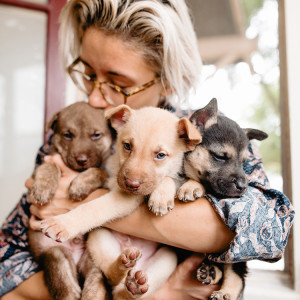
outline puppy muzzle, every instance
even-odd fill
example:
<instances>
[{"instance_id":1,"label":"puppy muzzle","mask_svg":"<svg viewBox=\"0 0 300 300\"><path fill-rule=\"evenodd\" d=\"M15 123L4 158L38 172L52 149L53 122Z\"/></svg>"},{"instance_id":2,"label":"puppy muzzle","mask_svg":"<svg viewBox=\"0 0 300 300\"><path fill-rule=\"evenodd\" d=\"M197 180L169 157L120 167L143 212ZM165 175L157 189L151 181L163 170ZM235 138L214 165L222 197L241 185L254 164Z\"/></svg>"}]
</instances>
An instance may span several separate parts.
<instances>
[{"instance_id":1,"label":"puppy muzzle","mask_svg":"<svg viewBox=\"0 0 300 300\"><path fill-rule=\"evenodd\" d=\"M246 177L229 177L229 178L225 180L222 178L217 179L213 182L211 182L210 186L213 194L215 194L222 198L235 198L240 197L246 192L248 184L248 181Z\"/></svg>"}]
</instances>

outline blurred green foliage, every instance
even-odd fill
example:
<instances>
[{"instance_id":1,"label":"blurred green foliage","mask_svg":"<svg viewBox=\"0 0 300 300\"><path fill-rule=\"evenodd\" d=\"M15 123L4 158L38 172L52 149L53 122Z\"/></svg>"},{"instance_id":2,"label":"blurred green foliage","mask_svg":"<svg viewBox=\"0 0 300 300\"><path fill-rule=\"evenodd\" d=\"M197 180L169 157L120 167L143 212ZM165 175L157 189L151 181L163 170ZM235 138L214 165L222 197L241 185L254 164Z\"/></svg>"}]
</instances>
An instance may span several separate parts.
<instances>
[{"instance_id":1,"label":"blurred green foliage","mask_svg":"<svg viewBox=\"0 0 300 300\"><path fill-rule=\"evenodd\" d=\"M266 83L264 79L264 74L261 74L260 80L261 90L261 102L255 104L254 113L250 120L258 128L268 133L269 137L260 144L260 152L263 158L265 168L270 172L281 174L281 147L280 124L279 97L280 99L279 81L274 83ZM250 26L251 18L264 6L264 0L240 0L243 8L246 20L246 27ZM261 55L266 59L272 60L274 67L278 67L278 50L277 48L269 48L268 51L260 52Z\"/></svg>"}]
</instances>

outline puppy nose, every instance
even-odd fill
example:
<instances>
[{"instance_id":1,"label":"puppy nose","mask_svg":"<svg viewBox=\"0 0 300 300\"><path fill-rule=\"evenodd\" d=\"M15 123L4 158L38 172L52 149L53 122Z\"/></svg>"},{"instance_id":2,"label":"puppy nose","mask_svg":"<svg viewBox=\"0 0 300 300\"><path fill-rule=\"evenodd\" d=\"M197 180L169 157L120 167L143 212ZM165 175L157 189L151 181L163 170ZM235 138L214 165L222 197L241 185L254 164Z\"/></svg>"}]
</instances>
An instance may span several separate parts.
<instances>
[{"instance_id":1,"label":"puppy nose","mask_svg":"<svg viewBox=\"0 0 300 300\"><path fill-rule=\"evenodd\" d=\"M136 190L140 187L140 183L139 181L134 179L126 178L125 183L127 187L128 188L132 190Z\"/></svg>"},{"instance_id":2,"label":"puppy nose","mask_svg":"<svg viewBox=\"0 0 300 300\"><path fill-rule=\"evenodd\" d=\"M82 166L86 164L88 160L88 158L87 154L83 153L80 153L76 158L77 163Z\"/></svg>"},{"instance_id":3,"label":"puppy nose","mask_svg":"<svg viewBox=\"0 0 300 300\"><path fill-rule=\"evenodd\" d=\"M236 187L236 189L242 191L246 189L247 187L247 180L246 180L243 178L236 178L234 181L234 183Z\"/></svg>"}]
</instances>

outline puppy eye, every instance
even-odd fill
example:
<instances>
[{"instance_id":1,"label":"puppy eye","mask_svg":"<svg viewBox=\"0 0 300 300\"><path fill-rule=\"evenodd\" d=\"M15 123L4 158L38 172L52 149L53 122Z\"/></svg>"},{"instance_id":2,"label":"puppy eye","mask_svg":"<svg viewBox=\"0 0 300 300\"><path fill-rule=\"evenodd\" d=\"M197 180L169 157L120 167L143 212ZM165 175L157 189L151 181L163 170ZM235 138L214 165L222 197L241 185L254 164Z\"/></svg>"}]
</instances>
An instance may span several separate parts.
<instances>
[{"instance_id":1,"label":"puppy eye","mask_svg":"<svg viewBox=\"0 0 300 300\"><path fill-rule=\"evenodd\" d=\"M74 135L70 132L67 132L63 134L63 136L65 139L66 140L72 140L73 136Z\"/></svg>"},{"instance_id":2,"label":"puppy eye","mask_svg":"<svg viewBox=\"0 0 300 300\"><path fill-rule=\"evenodd\" d=\"M100 133L95 133L91 135L91 139L94 140L99 140L102 136L102 134Z\"/></svg>"},{"instance_id":3,"label":"puppy eye","mask_svg":"<svg viewBox=\"0 0 300 300\"><path fill-rule=\"evenodd\" d=\"M162 160L166 158L167 156L167 154L163 152L160 152L156 154L155 158L159 160Z\"/></svg>"},{"instance_id":4,"label":"puppy eye","mask_svg":"<svg viewBox=\"0 0 300 300\"><path fill-rule=\"evenodd\" d=\"M123 146L126 151L131 151L131 144L126 142L125 143L124 141Z\"/></svg>"},{"instance_id":5,"label":"puppy eye","mask_svg":"<svg viewBox=\"0 0 300 300\"><path fill-rule=\"evenodd\" d=\"M213 158L218 161L226 161L228 158L226 154L218 154L214 152L211 151L210 153Z\"/></svg>"}]
</instances>

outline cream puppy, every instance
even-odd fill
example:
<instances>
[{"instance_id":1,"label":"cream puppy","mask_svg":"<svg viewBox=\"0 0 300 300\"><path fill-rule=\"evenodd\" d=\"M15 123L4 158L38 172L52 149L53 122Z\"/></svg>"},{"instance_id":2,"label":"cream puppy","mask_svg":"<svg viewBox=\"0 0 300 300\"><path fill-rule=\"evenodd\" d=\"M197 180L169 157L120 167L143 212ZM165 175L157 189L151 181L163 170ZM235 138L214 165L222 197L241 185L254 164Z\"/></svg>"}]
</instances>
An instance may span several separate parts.
<instances>
[{"instance_id":1,"label":"cream puppy","mask_svg":"<svg viewBox=\"0 0 300 300\"><path fill-rule=\"evenodd\" d=\"M193 150L201 141L201 135L187 118L179 119L173 114L163 109L148 107L134 111L124 104L106 112L106 118L110 120L112 127L117 131L116 152L109 160L107 168L110 172L109 185L110 192L65 214L44 220L41 225L43 232L54 240L62 242L100 226L109 221L129 215L144 201L145 196L149 196L148 203L149 209L157 215L164 215L174 207L174 200L177 189L180 185L179 172L181 171L184 153ZM176 267L176 255L167 248L163 247L156 251L157 245L150 242L145 248L150 249L147 256L148 260L145 266L148 278L144 272L131 270L141 256L141 246L130 243L121 235L117 235L105 229L101 229L90 234L88 244L91 255L97 265L101 268L111 284L116 287L114 291L115 299L130 299L149 294L163 283Z\"/></svg>"}]
</instances>

